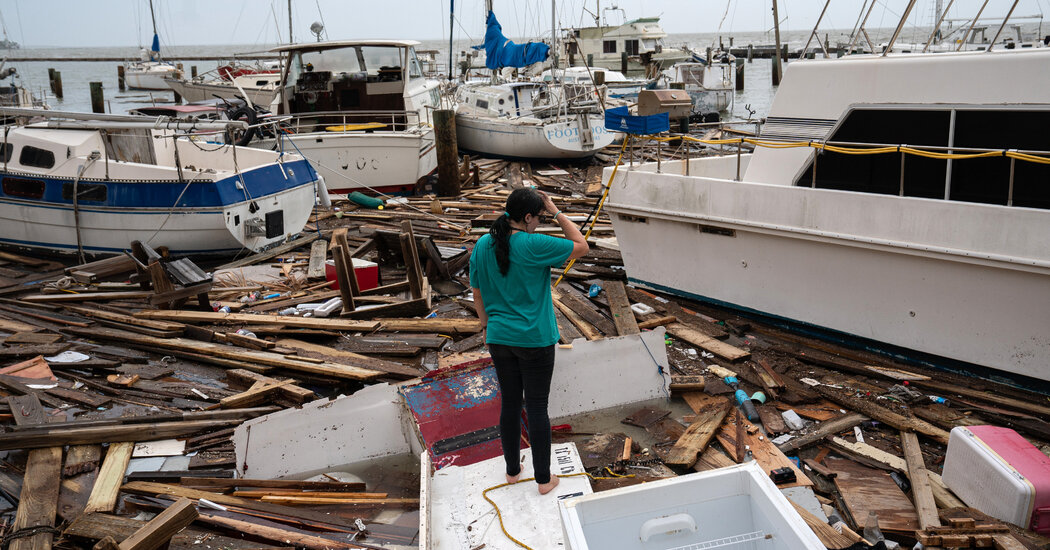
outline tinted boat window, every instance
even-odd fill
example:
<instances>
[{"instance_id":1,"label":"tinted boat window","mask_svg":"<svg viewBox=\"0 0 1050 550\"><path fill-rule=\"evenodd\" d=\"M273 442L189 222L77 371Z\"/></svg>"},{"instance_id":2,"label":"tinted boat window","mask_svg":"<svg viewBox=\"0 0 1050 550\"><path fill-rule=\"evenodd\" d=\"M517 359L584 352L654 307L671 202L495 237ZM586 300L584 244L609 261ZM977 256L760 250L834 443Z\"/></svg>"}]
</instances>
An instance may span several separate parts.
<instances>
[{"instance_id":1,"label":"tinted boat window","mask_svg":"<svg viewBox=\"0 0 1050 550\"><path fill-rule=\"evenodd\" d=\"M78 202L84 201L101 202L106 201L107 195L107 187L103 184L95 184L80 182L77 190L79 197ZM64 183L62 191L62 196L64 200L73 200L73 183Z\"/></svg>"},{"instance_id":2,"label":"tinted boat window","mask_svg":"<svg viewBox=\"0 0 1050 550\"><path fill-rule=\"evenodd\" d=\"M25 166L44 168L52 168L55 163L55 158L54 153L48 150L26 145L22 147L19 158L19 163Z\"/></svg>"},{"instance_id":3,"label":"tinted boat window","mask_svg":"<svg viewBox=\"0 0 1050 550\"><path fill-rule=\"evenodd\" d=\"M45 181L8 176L3 178L2 185L2 190L5 196L34 199L42 199L45 188Z\"/></svg>"},{"instance_id":4,"label":"tinted boat window","mask_svg":"<svg viewBox=\"0 0 1050 550\"><path fill-rule=\"evenodd\" d=\"M6 162L10 161L13 148L13 144L9 143L4 143L0 149L0 162Z\"/></svg>"}]
</instances>

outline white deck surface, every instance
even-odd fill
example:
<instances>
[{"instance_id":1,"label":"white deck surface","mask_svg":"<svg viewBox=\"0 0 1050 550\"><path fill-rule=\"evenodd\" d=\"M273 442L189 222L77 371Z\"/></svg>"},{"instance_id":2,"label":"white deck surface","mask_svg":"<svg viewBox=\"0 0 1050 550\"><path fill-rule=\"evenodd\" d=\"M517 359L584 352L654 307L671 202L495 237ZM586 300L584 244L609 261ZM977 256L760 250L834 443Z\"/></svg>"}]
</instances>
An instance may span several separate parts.
<instances>
[{"instance_id":1,"label":"white deck surface","mask_svg":"<svg viewBox=\"0 0 1050 550\"><path fill-rule=\"evenodd\" d=\"M509 550L521 548L504 535L492 506L483 498L482 491L505 482L505 469L502 456L464 467L450 466L435 472L431 481L432 495L442 495L432 500L430 513L432 536L430 550L457 550L475 548L483 545L486 550ZM586 476L562 478L557 488L546 495L539 495L535 481L525 482L491 491L488 496L499 506L506 530L517 539L537 550L563 548L563 538L558 506L559 497L578 496L592 493L589 480ZM552 475L566 475L585 471L574 443L552 445ZM522 479L534 477L530 450L525 448L522 452Z\"/></svg>"}]
</instances>

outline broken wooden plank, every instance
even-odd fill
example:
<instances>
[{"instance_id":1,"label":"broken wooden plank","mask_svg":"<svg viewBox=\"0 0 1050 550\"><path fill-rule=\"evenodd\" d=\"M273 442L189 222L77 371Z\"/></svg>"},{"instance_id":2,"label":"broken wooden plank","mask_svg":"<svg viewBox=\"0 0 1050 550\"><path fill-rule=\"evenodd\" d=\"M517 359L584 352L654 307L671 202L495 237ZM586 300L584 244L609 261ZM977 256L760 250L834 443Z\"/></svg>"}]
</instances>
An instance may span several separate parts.
<instances>
[{"instance_id":1,"label":"broken wooden plank","mask_svg":"<svg viewBox=\"0 0 1050 550\"><path fill-rule=\"evenodd\" d=\"M865 415L857 413L853 413L836 419L821 423L817 429L802 436L796 437L778 446L781 452L785 453L791 453L819 442L823 440L830 435L834 435L842 431L849 430L869 419Z\"/></svg>"},{"instance_id":2,"label":"broken wooden plank","mask_svg":"<svg viewBox=\"0 0 1050 550\"><path fill-rule=\"evenodd\" d=\"M28 454L16 515L12 527L13 532L37 527L46 528L29 536L13 539L7 548L15 550L50 549L54 535L47 529L55 525L60 487L63 449L60 445L32 450ZM36 395L9 396L7 400L14 414L14 420L19 425L43 424L46 420L43 408Z\"/></svg>"},{"instance_id":3,"label":"broken wooden plank","mask_svg":"<svg viewBox=\"0 0 1050 550\"><path fill-rule=\"evenodd\" d=\"M640 331L633 312L630 307L630 303L623 283L619 281L606 281L604 288L613 320L619 335L623 335L638 334Z\"/></svg>"},{"instance_id":4,"label":"broken wooden plank","mask_svg":"<svg viewBox=\"0 0 1050 550\"><path fill-rule=\"evenodd\" d=\"M781 488L799 486L809 486L813 485L812 481L766 437L755 427L745 421L741 415L735 418L731 417L725 420L716 436L729 455L739 462L743 462L744 458L738 451L738 447L742 450L749 448L755 461L761 465L763 470L767 472L784 467L792 469L796 476L796 482L777 484ZM737 419L741 422L738 429Z\"/></svg>"},{"instance_id":5,"label":"broken wooden plank","mask_svg":"<svg viewBox=\"0 0 1050 550\"><path fill-rule=\"evenodd\" d=\"M307 279L322 279L326 277L326 265L328 242L320 239L311 243L310 256L307 272Z\"/></svg>"},{"instance_id":6,"label":"broken wooden plank","mask_svg":"<svg viewBox=\"0 0 1050 550\"><path fill-rule=\"evenodd\" d=\"M731 407L728 399L720 398L721 403L708 408L700 413L695 421L677 441L664 460L669 465L684 467L692 467L700 453L702 453L716 433Z\"/></svg>"},{"instance_id":7,"label":"broken wooden plank","mask_svg":"<svg viewBox=\"0 0 1050 550\"><path fill-rule=\"evenodd\" d=\"M244 369L233 369L226 371L227 377L232 380L236 380L243 383L248 382L252 384L259 382L266 384L274 384L282 381L275 378L270 377ZM303 403L317 396L313 391L294 384L295 380L290 380L293 384L288 384L280 387L278 393L298 403Z\"/></svg>"},{"instance_id":8,"label":"broken wooden plank","mask_svg":"<svg viewBox=\"0 0 1050 550\"><path fill-rule=\"evenodd\" d=\"M121 540L130 536L145 525L146 521L100 513L85 513L76 518L63 532L64 536L73 538L83 548L82 540L98 540L108 535ZM173 536L171 543L173 547L188 549L200 547L202 541L206 541L210 547L233 550L240 549L259 549L259 543L241 541L240 539L217 535L209 531L187 528Z\"/></svg>"},{"instance_id":9,"label":"broken wooden plank","mask_svg":"<svg viewBox=\"0 0 1050 550\"><path fill-rule=\"evenodd\" d=\"M105 426L62 428L52 428L45 426L38 428L16 431L0 434L0 450L41 448L54 445L87 444L126 441L149 441L184 436L206 430L238 424L242 421L238 420L211 420L181 421Z\"/></svg>"},{"instance_id":10,"label":"broken wooden plank","mask_svg":"<svg viewBox=\"0 0 1050 550\"><path fill-rule=\"evenodd\" d=\"M597 329L607 336L616 336L616 326L600 312L591 301L583 298L569 286L557 287L552 287L552 297L571 311L573 315L565 314L572 321L574 314L576 318L583 320L584 324L591 328L589 330ZM573 321L582 332L587 333L578 322Z\"/></svg>"},{"instance_id":11,"label":"broken wooden plank","mask_svg":"<svg viewBox=\"0 0 1050 550\"><path fill-rule=\"evenodd\" d=\"M339 350L331 347L289 338L281 338L276 342L280 347L293 349L305 357L315 357L333 363L343 364L372 371L400 376L407 378L414 378L421 374L419 370L396 362L370 357L347 351Z\"/></svg>"},{"instance_id":12,"label":"broken wooden plank","mask_svg":"<svg viewBox=\"0 0 1050 550\"><path fill-rule=\"evenodd\" d=\"M861 524L871 511L877 514L879 525L882 531L900 534L913 532L919 528L919 521L911 502L886 472L866 467L850 460L825 457L825 463L829 469L835 472L834 484L841 494L851 516Z\"/></svg>"},{"instance_id":13,"label":"broken wooden plank","mask_svg":"<svg viewBox=\"0 0 1050 550\"><path fill-rule=\"evenodd\" d=\"M115 507L120 487L134 448L134 441L124 441L110 444L84 513L93 512L111 512Z\"/></svg>"},{"instance_id":14,"label":"broken wooden plank","mask_svg":"<svg viewBox=\"0 0 1050 550\"><path fill-rule=\"evenodd\" d=\"M42 294L23 296L18 299L28 302L39 303L74 302L97 301L138 300L147 299L154 294L150 291L119 291L117 292L93 292L73 293L51 294Z\"/></svg>"},{"instance_id":15,"label":"broken wooden plank","mask_svg":"<svg viewBox=\"0 0 1050 550\"><path fill-rule=\"evenodd\" d=\"M908 471L908 477L911 483L914 506L922 529L941 526L927 470L925 466L920 445L917 436L910 432L901 432L900 436Z\"/></svg>"},{"instance_id":16,"label":"broken wooden plank","mask_svg":"<svg viewBox=\"0 0 1050 550\"><path fill-rule=\"evenodd\" d=\"M65 476L69 477L98 468L101 458L101 445L74 445L69 447L62 472Z\"/></svg>"},{"instance_id":17,"label":"broken wooden plank","mask_svg":"<svg viewBox=\"0 0 1050 550\"><path fill-rule=\"evenodd\" d=\"M307 328L353 332L367 332L378 330L382 324L375 321L362 321L332 318L306 318L290 316L263 315L232 313L187 311L150 310L136 313L134 317L145 319L158 319L189 323L242 324L281 325L286 327ZM436 332L432 330L427 332Z\"/></svg>"},{"instance_id":18,"label":"broken wooden plank","mask_svg":"<svg viewBox=\"0 0 1050 550\"><path fill-rule=\"evenodd\" d=\"M677 338L699 347L709 352L724 358L730 361L736 361L744 359L750 356L750 352L735 347L713 338L682 323L673 323L666 327L667 333Z\"/></svg>"},{"instance_id":19,"label":"broken wooden plank","mask_svg":"<svg viewBox=\"0 0 1050 550\"><path fill-rule=\"evenodd\" d=\"M473 334L481 331L485 328L479 319L471 318L445 318L411 319L381 318L376 320L380 323L381 330L399 332L417 332L447 334Z\"/></svg>"},{"instance_id":20,"label":"broken wooden plank","mask_svg":"<svg viewBox=\"0 0 1050 550\"><path fill-rule=\"evenodd\" d=\"M562 302L557 298L553 298L553 304L574 327L586 338L591 341L602 339L602 334L596 328L581 317L577 313Z\"/></svg>"},{"instance_id":21,"label":"broken wooden plank","mask_svg":"<svg viewBox=\"0 0 1050 550\"><path fill-rule=\"evenodd\" d=\"M298 239L247 257L232 261L217 268L214 271L228 270L250 265L270 259L311 243L319 238L319 233L311 233L309 234L302 234Z\"/></svg>"},{"instance_id":22,"label":"broken wooden plank","mask_svg":"<svg viewBox=\"0 0 1050 550\"><path fill-rule=\"evenodd\" d=\"M895 455L886 452L865 443L851 442L838 437L831 437L830 444L838 450L862 456L893 469L903 473L907 472L907 465L905 460ZM961 508L967 506L950 491L944 483L940 475L927 470L927 476L937 505L942 508Z\"/></svg>"},{"instance_id":23,"label":"broken wooden plank","mask_svg":"<svg viewBox=\"0 0 1050 550\"><path fill-rule=\"evenodd\" d=\"M198 513L192 501L186 498L180 498L170 506L129 537L123 540L118 546L119 550L154 550L166 545L174 535L190 524L198 517Z\"/></svg>"},{"instance_id":24,"label":"broken wooden plank","mask_svg":"<svg viewBox=\"0 0 1050 550\"><path fill-rule=\"evenodd\" d=\"M216 406L224 409L241 408L248 407L257 404L283 387L294 383L294 380L287 380L270 384L263 383L259 386L234 395L222 398Z\"/></svg>"},{"instance_id":25,"label":"broken wooden plank","mask_svg":"<svg viewBox=\"0 0 1050 550\"><path fill-rule=\"evenodd\" d=\"M848 409L864 414L870 418L886 424L903 431L913 431L928 437L945 446L948 444L948 432L918 418L909 418L893 412L874 403L848 395L839 390L823 385L818 385L810 388L826 398Z\"/></svg>"}]
</instances>

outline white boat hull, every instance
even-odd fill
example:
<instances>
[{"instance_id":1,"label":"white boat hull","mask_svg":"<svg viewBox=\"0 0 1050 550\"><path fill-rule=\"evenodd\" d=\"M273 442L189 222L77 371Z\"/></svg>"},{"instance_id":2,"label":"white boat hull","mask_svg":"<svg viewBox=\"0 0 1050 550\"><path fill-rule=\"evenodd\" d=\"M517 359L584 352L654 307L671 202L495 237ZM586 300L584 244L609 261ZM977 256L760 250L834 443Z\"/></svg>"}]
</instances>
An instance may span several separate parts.
<instances>
[{"instance_id":1,"label":"white boat hull","mask_svg":"<svg viewBox=\"0 0 1050 550\"><path fill-rule=\"evenodd\" d=\"M172 65L164 63L152 62L144 62L139 64L134 64L126 67L124 78L127 87L133 89L156 90L168 90L169 88L164 78L173 76L177 69Z\"/></svg>"},{"instance_id":2,"label":"white boat hull","mask_svg":"<svg viewBox=\"0 0 1050 550\"><path fill-rule=\"evenodd\" d=\"M456 134L459 148L495 156L529 159L565 159L590 157L613 141L616 134L605 129L603 115L590 115L588 120L593 138L592 145L584 145L580 138L581 130L576 119L545 124L522 121L512 122L508 120L459 114L456 118Z\"/></svg>"},{"instance_id":3,"label":"white boat hull","mask_svg":"<svg viewBox=\"0 0 1050 550\"><path fill-rule=\"evenodd\" d=\"M1034 378L1050 381L1050 244L1010 235L1050 234L1050 216L1039 210L732 181L737 166L735 156L691 161L692 177L676 175L685 172L680 163L664 163L659 175L653 165L619 173L611 186L609 206L628 277L635 284L692 298L707 300L902 348Z\"/></svg>"},{"instance_id":4,"label":"white boat hull","mask_svg":"<svg viewBox=\"0 0 1050 550\"><path fill-rule=\"evenodd\" d=\"M417 131L407 132L345 132L315 132L283 136L283 144L275 145L274 140L266 140L252 145L261 148L283 147L285 151L302 154L323 178L330 193L367 192L373 188L385 192L410 192L419 180L434 171L437 166L436 151L433 129L427 128Z\"/></svg>"}]
</instances>

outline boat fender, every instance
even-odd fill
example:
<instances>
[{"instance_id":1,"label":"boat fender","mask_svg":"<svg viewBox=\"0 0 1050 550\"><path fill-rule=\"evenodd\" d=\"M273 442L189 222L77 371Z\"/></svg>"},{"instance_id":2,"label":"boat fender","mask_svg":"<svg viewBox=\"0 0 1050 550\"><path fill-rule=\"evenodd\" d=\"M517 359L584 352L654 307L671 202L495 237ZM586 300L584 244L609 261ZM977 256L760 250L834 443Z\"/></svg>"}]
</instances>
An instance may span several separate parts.
<instances>
[{"instance_id":1,"label":"boat fender","mask_svg":"<svg viewBox=\"0 0 1050 550\"><path fill-rule=\"evenodd\" d=\"M254 109L250 109L246 107L240 107L228 113L229 120L242 120L248 123L249 127L234 143L238 146L245 146L249 144L256 135L257 128L253 126L257 123L257 114Z\"/></svg>"},{"instance_id":2,"label":"boat fender","mask_svg":"<svg viewBox=\"0 0 1050 550\"><path fill-rule=\"evenodd\" d=\"M326 209L331 209L332 205L331 201L324 177L318 173L317 176L317 189L316 193L321 205Z\"/></svg>"}]
</instances>

